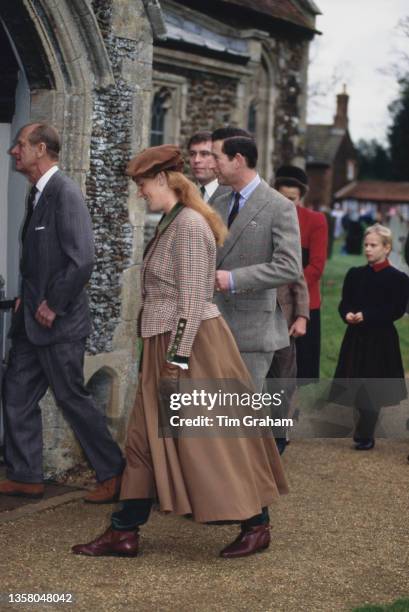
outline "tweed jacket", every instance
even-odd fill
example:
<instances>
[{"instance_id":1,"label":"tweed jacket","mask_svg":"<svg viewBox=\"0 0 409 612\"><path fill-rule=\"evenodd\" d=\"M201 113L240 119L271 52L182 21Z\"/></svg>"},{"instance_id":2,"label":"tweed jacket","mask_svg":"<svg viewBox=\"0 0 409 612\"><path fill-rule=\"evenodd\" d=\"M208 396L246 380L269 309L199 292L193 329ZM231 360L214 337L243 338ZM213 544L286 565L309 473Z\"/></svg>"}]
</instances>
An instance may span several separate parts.
<instances>
[{"instance_id":1,"label":"tweed jacket","mask_svg":"<svg viewBox=\"0 0 409 612\"><path fill-rule=\"evenodd\" d=\"M44 346L67 342L73 342L84 338L91 332L91 323L85 286L91 275L94 262L94 245L91 219L79 186L70 178L58 170L48 181L38 201L28 226L22 250L21 268L21 306L13 317L9 336L13 337L19 335L24 328L31 343L38 346ZM41 326L35 319L37 308L43 300L47 300L48 306L58 314L51 328Z\"/></svg>"},{"instance_id":2,"label":"tweed jacket","mask_svg":"<svg viewBox=\"0 0 409 612\"><path fill-rule=\"evenodd\" d=\"M262 180L243 207L232 225L226 243L218 250L216 268L231 271L234 285L234 293L216 293L215 301L232 331L241 352L270 352L288 346L289 340L287 323L280 309L276 307L276 287L299 280L302 274L299 226L294 205ZM213 205L227 224L231 193L216 200Z\"/></svg>"},{"instance_id":3,"label":"tweed jacket","mask_svg":"<svg viewBox=\"0 0 409 612\"><path fill-rule=\"evenodd\" d=\"M171 335L166 359L173 361L190 356L193 343L201 321L220 316L217 306L212 302L214 289L215 277L216 247L214 236L206 220L197 212L178 203L160 222L155 236L147 248L141 272L142 302L140 318L140 335L145 338L170 331Z\"/></svg>"},{"instance_id":4,"label":"tweed jacket","mask_svg":"<svg viewBox=\"0 0 409 612\"><path fill-rule=\"evenodd\" d=\"M308 288L305 280L303 277L293 283L281 286L277 288L277 301L286 319L288 327L290 327L298 317L303 317L309 320L310 311L309 304L309 297Z\"/></svg>"}]
</instances>

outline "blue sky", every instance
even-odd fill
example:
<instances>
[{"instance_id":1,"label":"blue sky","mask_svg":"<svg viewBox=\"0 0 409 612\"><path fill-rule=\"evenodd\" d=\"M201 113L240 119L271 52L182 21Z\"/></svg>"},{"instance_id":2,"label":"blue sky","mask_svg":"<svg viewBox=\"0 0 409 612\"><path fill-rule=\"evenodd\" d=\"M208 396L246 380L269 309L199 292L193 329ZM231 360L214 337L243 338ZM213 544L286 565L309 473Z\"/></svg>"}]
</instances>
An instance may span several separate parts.
<instances>
[{"instance_id":1,"label":"blue sky","mask_svg":"<svg viewBox=\"0 0 409 612\"><path fill-rule=\"evenodd\" d=\"M398 86L390 65L398 62L404 68L400 53L405 50L409 57L409 39L399 32L397 25L399 20L409 15L409 0L315 0L323 14L317 18L317 29L322 32L322 36L317 36L311 47L309 77L311 87L318 83L325 86L327 93L323 96L312 97L309 105L308 116L308 123L331 123L335 110L335 96L342 90L342 83L346 83L350 97L349 108L350 130L353 139L357 142L358 138L385 140L389 117L387 108L389 103L395 99L398 93Z\"/></svg>"}]
</instances>

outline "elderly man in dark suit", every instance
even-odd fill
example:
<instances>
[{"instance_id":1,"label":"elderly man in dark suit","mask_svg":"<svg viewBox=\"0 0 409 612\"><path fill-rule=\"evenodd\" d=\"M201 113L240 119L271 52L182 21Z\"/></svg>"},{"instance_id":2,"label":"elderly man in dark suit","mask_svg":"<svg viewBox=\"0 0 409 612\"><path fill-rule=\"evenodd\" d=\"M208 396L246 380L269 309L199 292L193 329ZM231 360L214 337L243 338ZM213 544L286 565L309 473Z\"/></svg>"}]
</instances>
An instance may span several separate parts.
<instances>
[{"instance_id":1,"label":"elderly man in dark suit","mask_svg":"<svg viewBox=\"0 0 409 612\"><path fill-rule=\"evenodd\" d=\"M203 200L211 205L219 197L231 191L228 186L220 185L216 176L215 163L212 153L212 133L209 131L200 131L192 135L188 142L188 152L190 169L199 187Z\"/></svg>"},{"instance_id":2,"label":"elderly man in dark suit","mask_svg":"<svg viewBox=\"0 0 409 612\"><path fill-rule=\"evenodd\" d=\"M221 184L229 185L233 192L216 200L213 205L230 229L229 236L217 254L216 291L215 301L233 333L244 361L257 387L261 390L275 351L289 345L288 327L284 316L277 304L276 287L299 280L302 273L300 236L296 213L291 203L260 178L256 170L257 158L257 146L245 131L238 131L234 128L221 128L212 134L213 145L212 149L216 163L216 173Z\"/></svg>"},{"instance_id":3,"label":"elderly man in dark suit","mask_svg":"<svg viewBox=\"0 0 409 612\"><path fill-rule=\"evenodd\" d=\"M92 503L102 503L114 500L119 492L123 461L121 451L109 433L104 416L96 406L84 387L83 370L85 339L91 329L87 297L84 288L90 277L94 261L93 236L90 216L78 185L60 171L57 167L60 147L59 136L55 129L47 124L34 123L22 127L10 152L14 159L16 170L26 176L32 185L29 196L27 214L22 233L21 294L16 303L10 334L13 342L4 383L5 455L8 479L0 483L0 494L33 497L41 497L44 491L42 461L42 420L38 403L50 387L60 408L76 434L87 457L95 470L99 484L85 499Z\"/></svg>"}]
</instances>

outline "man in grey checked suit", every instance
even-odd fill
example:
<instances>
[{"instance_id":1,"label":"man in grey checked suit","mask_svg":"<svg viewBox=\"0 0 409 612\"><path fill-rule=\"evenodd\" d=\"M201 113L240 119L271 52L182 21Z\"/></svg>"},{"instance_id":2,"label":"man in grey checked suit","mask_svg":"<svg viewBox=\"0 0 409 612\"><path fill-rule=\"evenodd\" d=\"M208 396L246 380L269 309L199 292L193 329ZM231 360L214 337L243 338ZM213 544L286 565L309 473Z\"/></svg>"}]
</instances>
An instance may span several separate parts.
<instances>
[{"instance_id":1,"label":"man in grey checked suit","mask_svg":"<svg viewBox=\"0 0 409 612\"><path fill-rule=\"evenodd\" d=\"M85 339L91 329L87 297L84 288L90 277L94 261L93 235L90 216L78 185L60 171L57 167L60 147L59 135L51 125L35 123L23 126L10 153L14 159L16 170L26 176L32 185L28 201L28 209L22 233L21 294L17 301L10 332L12 346L4 384L5 454L8 480L0 482L0 494L39 497L44 493L42 462L42 420L38 403L50 386L58 404L77 436L88 459L95 470L100 485L84 499L92 503L110 502L118 495L123 464L121 451L109 433L104 416L96 406L84 387L83 370Z\"/></svg>"},{"instance_id":2,"label":"man in grey checked suit","mask_svg":"<svg viewBox=\"0 0 409 612\"><path fill-rule=\"evenodd\" d=\"M200 131L192 135L188 143L188 147L189 164L193 175L199 186L200 191L205 202L212 204L217 197L231 192L230 188L223 185L219 185L216 175L215 168L215 162L212 153L212 133L209 131Z\"/></svg>"},{"instance_id":3,"label":"man in grey checked suit","mask_svg":"<svg viewBox=\"0 0 409 612\"><path fill-rule=\"evenodd\" d=\"M218 250L215 301L231 329L243 358L258 389L261 389L275 351L289 345L288 327L282 312L276 305L276 287L299 280L302 274L300 238L297 216L291 203L260 178L256 170L257 150L255 142L245 131L232 128L221 128L212 134L212 148L216 163L216 172L220 183L231 186L233 193L217 198L213 205L223 218L230 230L224 246Z\"/></svg>"}]
</instances>

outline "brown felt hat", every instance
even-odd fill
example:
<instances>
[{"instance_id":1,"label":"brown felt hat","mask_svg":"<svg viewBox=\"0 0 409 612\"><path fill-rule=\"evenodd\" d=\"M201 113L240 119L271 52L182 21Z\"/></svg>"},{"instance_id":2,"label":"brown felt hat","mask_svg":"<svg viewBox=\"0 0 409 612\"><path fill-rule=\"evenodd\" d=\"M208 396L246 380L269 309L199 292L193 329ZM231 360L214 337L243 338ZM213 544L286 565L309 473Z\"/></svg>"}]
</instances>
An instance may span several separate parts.
<instances>
[{"instance_id":1,"label":"brown felt hat","mask_svg":"<svg viewBox=\"0 0 409 612\"><path fill-rule=\"evenodd\" d=\"M144 177L152 177L164 170L176 171L181 172L184 166L184 161L182 157L180 148L174 145L168 145L166 144L145 149L129 161L126 171L126 174L135 180Z\"/></svg>"}]
</instances>

